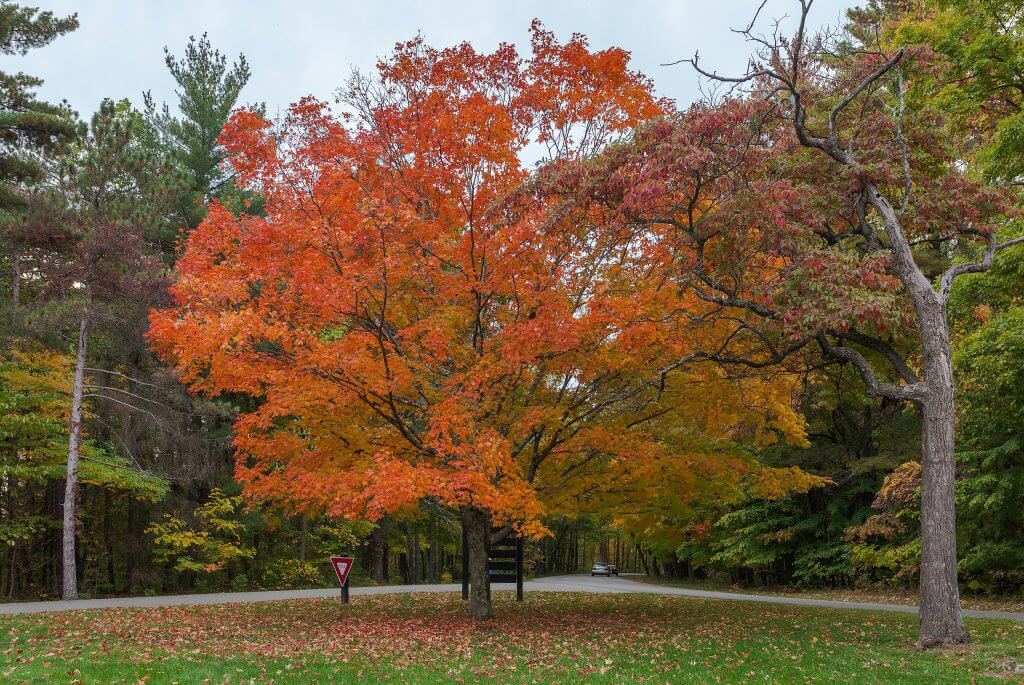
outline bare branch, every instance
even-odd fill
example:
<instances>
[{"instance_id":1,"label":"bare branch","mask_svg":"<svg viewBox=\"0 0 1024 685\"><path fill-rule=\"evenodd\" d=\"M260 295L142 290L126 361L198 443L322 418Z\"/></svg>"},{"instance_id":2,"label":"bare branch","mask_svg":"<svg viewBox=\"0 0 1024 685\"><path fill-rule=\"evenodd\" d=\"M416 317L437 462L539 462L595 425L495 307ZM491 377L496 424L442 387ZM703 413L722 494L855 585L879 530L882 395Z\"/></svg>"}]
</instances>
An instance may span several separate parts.
<instances>
[{"instance_id":1,"label":"bare branch","mask_svg":"<svg viewBox=\"0 0 1024 685\"><path fill-rule=\"evenodd\" d=\"M144 386L162 390L166 390L168 389L149 382L143 381L120 372L112 370L90 367L85 367L84 371L96 373L104 373L114 375Z\"/></svg>"},{"instance_id":2,"label":"bare branch","mask_svg":"<svg viewBox=\"0 0 1024 685\"><path fill-rule=\"evenodd\" d=\"M906 362L892 346L880 339L852 330L842 332L831 332L836 337L857 344L877 352L883 356L906 383L911 384L921 381L918 375L908 366Z\"/></svg>"},{"instance_id":3,"label":"bare branch","mask_svg":"<svg viewBox=\"0 0 1024 685\"><path fill-rule=\"evenodd\" d=\"M926 387L923 382L917 382L902 386L882 381L878 379L870 365L863 355L851 348L843 346L835 346L829 342L826 335L820 334L816 337L819 345L825 354L834 358L855 365L866 387L869 396L876 397L887 397L891 399L921 403L926 398Z\"/></svg>"},{"instance_id":4,"label":"bare branch","mask_svg":"<svg viewBox=\"0 0 1024 685\"><path fill-rule=\"evenodd\" d=\"M830 146L834 146L838 151L840 147L836 124L839 115L845 108L871 85L897 65L902 59L905 53L905 48L901 48L880 67L866 78L851 92L833 107L829 115L828 134Z\"/></svg>"},{"instance_id":5,"label":"bare branch","mask_svg":"<svg viewBox=\"0 0 1024 685\"><path fill-rule=\"evenodd\" d=\"M988 242L982 260L979 262L954 265L945 272L940 281L940 294L943 299L947 298L953 283L958 276L970 273L981 273L988 270L997 252L1015 245L1024 243L1024 236L1009 240L1002 243L996 243L994 234L988 236Z\"/></svg>"}]
</instances>

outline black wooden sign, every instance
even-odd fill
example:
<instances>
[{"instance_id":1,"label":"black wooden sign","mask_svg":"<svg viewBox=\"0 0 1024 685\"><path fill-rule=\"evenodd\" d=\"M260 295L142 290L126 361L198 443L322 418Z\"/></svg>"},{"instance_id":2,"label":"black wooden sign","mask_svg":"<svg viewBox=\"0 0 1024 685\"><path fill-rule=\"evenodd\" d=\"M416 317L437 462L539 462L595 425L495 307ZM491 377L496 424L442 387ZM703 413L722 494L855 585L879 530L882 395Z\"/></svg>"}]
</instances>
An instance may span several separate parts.
<instances>
[{"instance_id":1,"label":"black wooden sign","mask_svg":"<svg viewBox=\"0 0 1024 685\"><path fill-rule=\"evenodd\" d=\"M488 545L488 595L491 583L516 583L517 601L523 601L523 539L511 532L507 537L498 542ZM463 599L467 599L469 594L468 561L468 539L464 528L463 533L463 557L462 590ZM499 529L492 529L491 535L497 533Z\"/></svg>"},{"instance_id":2,"label":"black wooden sign","mask_svg":"<svg viewBox=\"0 0 1024 685\"><path fill-rule=\"evenodd\" d=\"M510 533L506 538L489 546L488 553L488 577L489 583L501 583L516 584L517 600L522 602L523 596L523 539L514 533ZM496 533L498 529L492 530L492 535Z\"/></svg>"}]
</instances>

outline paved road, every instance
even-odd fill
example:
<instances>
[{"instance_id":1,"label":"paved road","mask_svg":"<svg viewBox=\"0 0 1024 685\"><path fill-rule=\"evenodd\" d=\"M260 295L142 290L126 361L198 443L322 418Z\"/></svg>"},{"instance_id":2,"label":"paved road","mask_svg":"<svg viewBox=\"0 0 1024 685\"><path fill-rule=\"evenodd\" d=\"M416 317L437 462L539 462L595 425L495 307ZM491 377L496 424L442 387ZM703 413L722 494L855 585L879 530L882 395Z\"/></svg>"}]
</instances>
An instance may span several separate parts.
<instances>
[{"instance_id":1,"label":"paved road","mask_svg":"<svg viewBox=\"0 0 1024 685\"><path fill-rule=\"evenodd\" d=\"M914 613L918 611L916 606L812 599L787 596L773 596L699 590L650 584L622 577L593 577L581 575L547 577L525 582L526 592L550 591L606 593L610 594L643 593L765 603L849 609L860 609ZM268 601L339 596L339 589L332 589L179 595L0 604L0 614L19 614L119 607L146 607ZM436 585L403 585L351 588L352 597L382 594L419 592L459 592L459 584L440 584ZM974 617L997 618L1024 621L1024 613L998 611L966 610L965 615ZM498 586L498 591L511 588L507 586Z\"/></svg>"}]
</instances>

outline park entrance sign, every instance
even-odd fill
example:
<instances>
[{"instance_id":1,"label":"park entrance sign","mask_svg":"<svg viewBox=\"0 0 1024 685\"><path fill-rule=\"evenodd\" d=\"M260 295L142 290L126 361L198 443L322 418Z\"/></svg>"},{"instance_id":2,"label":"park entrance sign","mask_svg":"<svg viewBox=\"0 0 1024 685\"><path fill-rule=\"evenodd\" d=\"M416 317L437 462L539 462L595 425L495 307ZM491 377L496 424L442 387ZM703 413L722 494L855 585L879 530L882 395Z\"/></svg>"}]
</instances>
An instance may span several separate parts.
<instances>
[{"instance_id":1,"label":"park entrance sign","mask_svg":"<svg viewBox=\"0 0 1024 685\"><path fill-rule=\"evenodd\" d=\"M333 568L337 576L341 590L341 597L343 602L347 604L349 600L349 594L348 577L355 558L342 556L332 556L330 559Z\"/></svg>"}]
</instances>

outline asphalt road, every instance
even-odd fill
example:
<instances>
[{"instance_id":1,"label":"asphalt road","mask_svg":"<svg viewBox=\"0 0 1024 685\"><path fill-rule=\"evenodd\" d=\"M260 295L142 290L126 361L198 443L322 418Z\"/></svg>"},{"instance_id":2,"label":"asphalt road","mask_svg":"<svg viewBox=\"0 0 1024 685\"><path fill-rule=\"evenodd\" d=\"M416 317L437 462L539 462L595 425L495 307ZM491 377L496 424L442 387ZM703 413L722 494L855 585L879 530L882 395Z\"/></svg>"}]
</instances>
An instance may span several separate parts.
<instances>
[{"instance_id":1,"label":"asphalt road","mask_svg":"<svg viewBox=\"0 0 1024 685\"><path fill-rule=\"evenodd\" d=\"M787 596L775 596L709 591L657 585L621 577L592 577L585 574L542 578L526 582L524 588L526 592L542 592L547 591L604 593L608 594L643 593L775 604L917 613L917 606L811 599ZM269 601L329 597L338 597L338 588L325 589L132 597L0 604L0 614L20 614L120 607L147 607ZM381 594L427 592L458 592L462 586L456 584L400 585L352 588L349 594L353 597ZM1024 621L1024 613L980 610L964 610L966 616ZM496 591L512 590L514 586L498 585Z\"/></svg>"}]
</instances>

